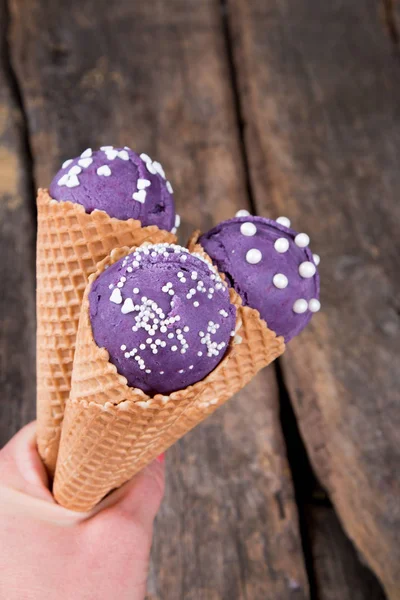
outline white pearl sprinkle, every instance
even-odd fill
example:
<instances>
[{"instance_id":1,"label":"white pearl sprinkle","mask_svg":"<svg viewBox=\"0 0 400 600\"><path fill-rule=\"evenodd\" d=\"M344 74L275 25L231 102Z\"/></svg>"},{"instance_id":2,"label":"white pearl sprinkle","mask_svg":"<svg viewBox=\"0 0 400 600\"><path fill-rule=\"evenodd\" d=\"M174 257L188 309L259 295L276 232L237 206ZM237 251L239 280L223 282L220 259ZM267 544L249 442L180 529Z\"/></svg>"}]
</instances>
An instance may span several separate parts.
<instances>
[{"instance_id":1,"label":"white pearl sprinkle","mask_svg":"<svg viewBox=\"0 0 400 600\"><path fill-rule=\"evenodd\" d=\"M289 248L289 240L286 238L281 237L283 238L279 238L275 241L274 246L275 250L279 253L285 253Z\"/></svg>"},{"instance_id":2,"label":"white pearl sprinkle","mask_svg":"<svg viewBox=\"0 0 400 600\"><path fill-rule=\"evenodd\" d=\"M308 306L309 310L314 313L319 311L321 307L321 304L319 300L315 298L314 298L309 301Z\"/></svg>"},{"instance_id":3,"label":"white pearl sprinkle","mask_svg":"<svg viewBox=\"0 0 400 600\"><path fill-rule=\"evenodd\" d=\"M304 299L297 299L293 305L293 312L295 312L297 314L301 314L307 311L308 305L307 301Z\"/></svg>"},{"instance_id":4,"label":"white pearl sprinkle","mask_svg":"<svg viewBox=\"0 0 400 600\"><path fill-rule=\"evenodd\" d=\"M253 248L246 253L246 261L250 264L257 264L261 261L262 257L262 254L259 249Z\"/></svg>"},{"instance_id":5,"label":"white pearl sprinkle","mask_svg":"<svg viewBox=\"0 0 400 600\"><path fill-rule=\"evenodd\" d=\"M291 222L287 217L283 217L283 216L276 219L276 222L283 226L290 228Z\"/></svg>"},{"instance_id":6,"label":"white pearl sprinkle","mask_svg":"<svg viewBox=\"0 0 400 600\"><path fill-rule=\"evenodd\" d=\"M306 262L301 263L299 267L299 273L301 277L306 278L310 278L314 276L316 272L316 268L314 264L309 261L304 261Z\"/></svg>"},{"instance_id":7,"label":"white pearl sprinkle","mask_svg":"<svg viewBox=\"0 0 400 600\"><path fill-rule=\"evenodd\" d=\"M256 226L252 223L250 222L246 222L241 224L240 229L241 234L248 237L253 236L256 234L257 230Z\"/></svg>"},{"instance_id":8,"label":"white pearl sprinkle","mask_svg":"<svg viewBox=\"0 0 400 600\"><path fill-rule=\"evenodd\" d=\"M121 292L119 288L114 288L110 297L110 301L116 304L121 304L122 302L122 297Z\"/></svg>"},{"instance_id":9,"label":"white pearl sprinkle","mask_svg":"<svg viewBox=\"0 0 400 600\"><path fill-rule=\"evenodd\" d=\"M279 274L275 274L273 278L273 282L274 286L280 289L284 289L287 287L288 283L288 279L284 274L278 273Z\"/></svg>"},{"instance_id":10,"label":"white pearl sprinkle","mask_svg":"<svg viewBox=\"0 0 400 600\"><path fill-rule=\"evenodd\" d=\"M194 307L199 307L199 302L197 301L196 300L193 304Z\"/></svg>"},{"instance_id":11,"label":"white pearl sprinkle","mask_svg":"<svg viewBox=\"0 0 400 600\"><path fill-rule=\"evenodd\" d=\"M139 294L140 292L139 288L135 287L134 289L133 287L133 293L135 294Z\"/></svg>"},{"instance_id":12,"label":"white pearl sprinkle","mask_svg":"<svg viewBox=\"0 0 400 600\"><path fill-rule=\"evenodd\" d=\"M307 247L309 245L310 241L310 239L308 235L304 233L300 233L298 234L297 234L294 240L296 245L301 248Z\"/></svg>"},{"instance_id":13,"label":"white pearl sprinkle","mask_svg":"<svg viewBox=\"0 0 400 600\"><path fill-rule=\"evenodd\" d=\"M65 161L62 165L62 169L66 169L73 161L73 159L69 159Z\"/></svg>"},{"instance_id":14,"label":"white pearl sprinkle","mask_svg":"<svg viewBox=\"0 0 400 600\"><path fill-rule=\"evenodd\" d=\"M103 176L108 177L111 175L111 170L109 166L107 165L102 165L97 169L97 173L99 176Z\"/></svg>"},{"instance_id":15,"label":"white pearl sprinkle","mask_svg":"<svg viewBox=\"0 0 400 600\"><path fill-rule=\"evenodd\" d=\"M238 217L250 216L250 212L244 209L240 209L242 210L237 211L235 216Z\"/></svg>"},{"instance_id":16,"label":"white pearl sprinkle","mask_svg":"<svg viewBox=\"0 0 400 600\"><path fill-rule=\"evenodd\" d=\"M121 345L120 349L123 351L127 350L126 349L126 345Z\"/></svg>"},{"instance_id":17,"label":"white pearl sprinkle","mask_svg":"<svg viewBox=\"0 0 400 600\"><path fill-rule=\"evenodd\" d=\"M320 256L317 254L313 254L313 259L316 265L318 266L320 263Z\"/></svg>"},{"instance_id":18,"label":"white pearl sprinkle","mask_svg":"<svg viewBox=\"0 0 400 600\"><path fill-rule=\"evenodd\" d=\"M171 351L173 351L174 352L178 350L176 349L178 349L176 345L175 345L171 347Z\"/></svg>"}]
</instances>

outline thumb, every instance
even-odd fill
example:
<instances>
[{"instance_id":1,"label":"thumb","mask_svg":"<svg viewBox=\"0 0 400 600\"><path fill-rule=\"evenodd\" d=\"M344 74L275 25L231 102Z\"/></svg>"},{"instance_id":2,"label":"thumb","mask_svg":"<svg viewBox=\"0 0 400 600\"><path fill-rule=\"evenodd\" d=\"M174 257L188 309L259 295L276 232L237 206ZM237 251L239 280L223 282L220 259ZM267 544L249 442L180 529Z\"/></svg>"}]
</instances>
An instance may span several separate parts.
<instances>
[{"instance_id":1,"label":"thumb","mask_svg":"<svg viewBox=\"0 0 400 600\"><path fill-rule=\"evenodd\" d=\"M37 451L35 431L36 431L36 423L32 422L23 428L0 450L0 482L5 486L25 493L31 496L53 502L51 493L48 488L48 477L44 466L41 461Z\"/></svg>"}]
</instances>

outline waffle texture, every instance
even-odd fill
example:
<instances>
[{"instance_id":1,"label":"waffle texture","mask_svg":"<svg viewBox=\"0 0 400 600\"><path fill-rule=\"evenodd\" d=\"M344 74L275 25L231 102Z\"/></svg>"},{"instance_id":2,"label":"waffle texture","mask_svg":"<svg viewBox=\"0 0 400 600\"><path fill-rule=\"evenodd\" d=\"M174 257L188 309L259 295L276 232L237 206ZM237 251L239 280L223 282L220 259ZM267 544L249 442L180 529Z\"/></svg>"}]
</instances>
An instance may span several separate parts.
<instances>
[{"instance_id":1,"label":"waffle texture","mask_svg":"<svg viewBox=\"0 0 400 600\"><path fill-rule=\"evenodd\" d=\"M126 380L109 361L107 351L97 346L93 338L89 314L89 293L91 284L105 268L133 250L128 248L119 248L99 264L97 272L90 277L83 299L78 331L70 397L66 407L53 490L56 500L65 507L77 511L87 511L97 504L109 491L120 486L204 419L249 382L258 371L284 352L284 340L266 327L256 310L241 305L241 300L234 290L230 290L231 302L237 306L236 333L221 363L203 380L183 390L174 392L168 396L157 395L150 399L143 391L128 387Z\"/></svg>"},{"instance_id":2,"label":"waffle texture","mask_svg":"<svg viewBox=\"0 0 400 600\"><path fill-rule=\"evenodd\" d=\"M72 368L81 303L89 275L95 271L97 263L105 258L113 248L121 246L136 246L146 241L151 243L176 242L176 236L152 226L142 228L140 222L132 219L124 221L109 217L105 212L96 210L87 215L82 205L69 202L59 202L51 199L47 190L39 189L37 198L38 220L37 251L37 437L39 453L50 474L54 475L65 404L70 392Z\"/></svg>"}]
</instances>

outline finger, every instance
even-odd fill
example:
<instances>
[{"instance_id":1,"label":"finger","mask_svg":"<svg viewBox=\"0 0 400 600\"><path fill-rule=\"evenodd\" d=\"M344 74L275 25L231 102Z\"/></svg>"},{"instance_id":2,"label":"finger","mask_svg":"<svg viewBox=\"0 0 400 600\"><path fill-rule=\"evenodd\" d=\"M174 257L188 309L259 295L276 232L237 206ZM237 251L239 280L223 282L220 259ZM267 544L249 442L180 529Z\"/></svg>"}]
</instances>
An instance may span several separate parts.
<instances>
[{"instance_id":1,"label":"finger","mask_svg":"<svg viewBox=\"0 0 400 600\"><path fill-rule=\"evenodd\" d=\"M124 485L121 489L115 492L116 503L112 503L113 499L111 495L106 503L112 505L99 513L95 519L100 517L106 519L119 519L123 517L140 524L146 529L151 529L155 517L160 507L164 493L165 481L165 467L164 460L159 458L146 467L130 481Z\"/></svg>"},{"instance_id":2,"label":"finger","mask_svg":"<svg viewBox=\"0 0 400 600\"><path fill-rule=\"evenodd\" d=\"M48 487L48 479L46 471L39 456L37 451L35 431L37 423L33 422L22 428L3 448L0 452L0 480L3 485L23 492L31 496L52 501L52 497Z\"/></svg>"}]
</instances>

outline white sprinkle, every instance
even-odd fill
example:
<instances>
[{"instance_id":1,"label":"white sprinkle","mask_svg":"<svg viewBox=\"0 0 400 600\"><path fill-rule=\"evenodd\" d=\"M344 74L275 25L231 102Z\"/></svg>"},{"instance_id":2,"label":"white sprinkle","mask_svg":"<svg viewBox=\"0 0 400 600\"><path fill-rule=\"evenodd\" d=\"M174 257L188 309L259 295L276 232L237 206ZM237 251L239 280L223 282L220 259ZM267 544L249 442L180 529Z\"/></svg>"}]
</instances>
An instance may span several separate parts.
<instances>
[{"instance_id":1,"label":"white sprinkle","mask_svg":"<svg viewBox=\"0 0 400 600\"><path fill-rule=\"evenodd\" d=\"M175 227L178 228L179 228L179 227L181 223L181 219L179 214L176 214L175 219Z\"/></svg>"},{"instance_id":2,"label":"white sprinkle","mask_svg":"<svg viewBox=\"0 0 400 600\"><path fill-rule=\"evenodd\" d=\"M197 280L198 275L196 271L193 271L191 274L191 279L193 280Z\"/></svg>"},{"instance_id":3,"label":"white sprinkle","mask_svg":"<svg viewBox=\"0 0 400 600\"><path fill-rule=\"evenodd\" d=\"M151 374L151 370L150 369L146 369L145 372L149 374L150 372Z\"/></svg>"},{"instance_id":4,"label":"white sprinkle","mask_svg":"<svg viewBox=\"0 0 400 600\"><path fill-rule=\"evenodd\" d=\"M171 347L171 350L174 352L178 350L176 349L178 349L176 345L175 345Z\"/></svg>"},{"instance_id":5,"label":"white sprinkle","mask_svg":"<svg viewBox=\"0 0 400 600\"><path fill-rule=\"evenodd\" d=\"M275 250L279 253L285 253L289 248L289 240L286 238L280 237L282 238L279 238L275 241L274 246Z\"/></svg>"},{"instance_id":6,"label":"white sprinkle","mask_svg":"<svg viewBox=\"0 0 400 600\"><path fill-rule=\"evenodd\" d=\"M138 190L142 190L150 186L151 184L151 182L149 180L141 178L139 178L137 182L137 186Z\"/></svg>"},{"instance_id":7,"label":"white sprinkle","mask_svg":"<svg viewBox=\"0 0 400 600\"><path fill-rule=\"evenodd\" d=\"M204 354L200 351L198 351L197 355L200 357Z\"/></svg>"},{"instance_id":8,"label":"white sprinkle","mask_svg":"<svg viewBox=\"0 0 400 600\"><path fill-rule=\"evenodd\" d=\"M296 300L293 306L293 312L295 312L297 314L301 314L307 311L308 305L307 301L304 299L299 299L297 300Z\"/></svg>"},{"instance_id":9,"label":"white sprinkle","mask_svg":"<svg viewBox=\"0 0 400 600\"><path fill-rule=\"evenodd\" d=\"M152 160L147 154L143 153L141 155L140 153L140 158L145 162L152 162Z\"/></svg>"},{"instance_id":10,"label":"white sprinkle","mask_svg":"<svg viewBox=\"0 0 400 600\"><path fill-rule=\"evenodd\" d=\"M321 307L321 304L319 300L314 298L309 301L308 306L309 310L314 313L319 311Z\"/></svg>"},{"instance_id":11,"label":"white sprinkle","mask_svg":"<svg viewBox=\"0 0 400 600\"><path fill-rule=\"evenodd\" d=\"M149 172L154 175L157 173L156 169L154 167L152 162L150 161L151 162L146 162L146 167Z\"/></svg>"},{"instance_id":12,"label":"white sprinkle","mask_svg":"<svg viewBox=\"0 0 400 600\"><path fill-rule=\"evenodd\" d=\"M306 262L301 263L299 267L299 273L301 277L306 278L310 278L314 276L316 272L316 268L314 264L313 263L309 261L304 261Z\"/></svg>"},{"instance_id":13,"label":"white sprinkle","mask_svg":"<svg viewBox=\"0 0 400 600\"><path fill-rule=\"evenodd\" d=\"M172 235L173 234L176 234L177 232L177 228L175 227L174 226L171 230Z\"/></svg>"},{"instance_id":14,"label":"white sprinkle","mask_svg":"<svg viewBox=\"0 0 400 600\"><path fill-rule=\"evenodd\" d=\"M179 371L180 374L184 373L184 369L182 369L180 370Z\"/></svg>"},{"instance_id":15,"label":"white sprinkle","mask_svg":"<svg viewBox=\"0 0 400 600\"><path fill-rule=\"evenodd\" d=\"M118 152L118 157L125 161L128 161L129 159L129 155L127 151L126 150L122 150Z\"/></svg>"},{"instance_id":16,"label":"white sprinkle","mask_svg":"<svg viewBox=\"0 0 400 600\"><path fill-rule=\"evenodd\" d=\"M313 254L313 258L316 265L318 266L320 263L320 256L317 254Z\"/></svg>"},{"instance_id":17,"label":"white sprinkle","mask_svg":"<svg viewBox=\"0 0 400 600\"><path fill-rule=\"evenodd\" d=\"M75 175L71 175L73 176L69 176L67 181L65 185L69 188L71 188L79 186L80 184L78 177Z\"/></svg>"},{"instance_id":18,"label":"white sprinkle","mask_svg":"<svg viewBox=\"0 0 400 600\"><path fill-rule=\"evenodd\" d=\"M125 352L124 356L126 357L124 358L129 358L130 356L130 352Z\"/></svg>"},{"instance_id":19,"label":"white sprinkle","mask_svg":"<svg viewBox=\"0 0 400 600\"><path fill-rule=\"evenodd\" d=\"M108 160L112 161L113 160L117 157L118 153L118 151L114 149L110 150L106 150L105 152Z\"/></svg>"},{"instance_id":20,"label":"white sprinkle","mask_svg":"<svg viewBox=\"0 0 400 600\"><path fill-rule=\"evenodd\" d=\"M250 212L244 209L240 209L242 210L237 211L235 216L238 217L250 216Z\"/></svg>"},{"instance_id":21,"label":"white sprinkle","mask_svg":"<svg viewBox=\"0 0 400 600\"><path fill-rule=\"evenodd\" d=\"M80 156L82 157L80 158L88 158L92 157L92 150L91 148L87 148Z\"/></svg>"},{"instance_id":22,"label":"white sprinkle","mask_svg":"<svg viewBox=\"0 0 400 600\"><path fill-rule=\"evenodd\" d=\"M81 167L78 166L78 165L74 165L76 166L71 167L68 174L71 175L77 175L81 173L82 171Z\"/></svg>"},{"instance_id":23,"label":"white sprinkle","mask_svg":"<svg viewBox=\"0 0 400 600\"><path fill-rule=\"evenodd\" d=\"M127 298L124 302L123 307L122 305L121 311L123 314L127 314L134 311L135 310L133 302L131 298Z\"/></svg>"},{"instance_id":24,"label":"white sprinkle","mask_svg":"<svg viewBox=\"0 0 400 600\"><path fill-rule=\"evenodd\" d=\"M116 304L121 304L122 302L122 297L121 292L119 288L115 288L112 292L112 293L110 297L110 301Z\"/></svg>"},{"instance_id":25,"label":"white sprinkle","mask_svg":"<svg viewBox=\"0 0 400 600\"><path fill-rule=\"evenodd\" d=\"M132 262L132 266L136 268L139 267L139 262L136 260Z\"/></svg>"},{"instance_id":26,"label":"white sprinkle","mask_svg":"<svg viewBox=\"0 0 400 600\"><path fill-rule=\"evenodd\" d=\"M57 182L59 186L65 186L69 178L68 174L64 174Z\"/></svg>"},{"instance_id":27,"label":"white sprinkle","mask_svg":"<svg viewBox=\"0 0 400 600\"><path fill-rule=\"evenodd\" d=\"M246 261L251 264L257 264L261 261L262 257L262 254L259 249L253 248L246 253Z\"/></svg>"},{"instance_id":28,"label":"white sprinkle","mask_svg":"<svg viewBox=\"0 0 400 600\"><path fill-rule=\"evenodd\" d=\"M123 351L127 350L126 349L126 345L121 345L120 349Z\"/></svg>"},{"instance_id":29,"label":"white sprinkle","mask_svg":"<svg viewBox=\"0 0 400 600\"><path fill-rule=\"evenodd\" d=\"M78 163L81 167L86 168L90 166L92 164L93 160L92 158L83 158L78 161Z\"/></svg>"},{"instance_id":30,"label":"white sprinkle","mask_svg":"<svg viewBox=\"0 0 400 600\"><path fill-rule=\"evenodd\" d=\"M297 234L294 240L296 245L301 248L307 247L309 245L310 241L310 239L308 235L304 233L300 233L298 234Z\"/></svg>"},{"instance_id":31,"label":"white sprinkle","mask_svg":"<svg viewBox=\"0 0 400 600\"><path fill-rule=\"evenodd\" d=\"M240 227L240 231L242 235L250 237L255 235L257 231L256 227L253 223L249 222L244 222L246 223L242 223Z\"/></svg>"},{"instance_id":32,"label":"white sprinkle","mask_svg":"<svg viewBox=\"0 0 400 600\"><path fill-rule=\"evenodd\" d=\"M147 193L143 188L142 190L132 193L132 199L133 199L143 204L144 203L146 199Z\"/></svg>"},{"instance_id":33,"label":"white sprinkle","mask_svg":"<svg viewBox=\"0 0 400 600\"><path fill-rule=\"evenodd\" d=\"M167 181L166 184L167 189L170 194L173 194L173 189L171 184L170 181Z\"/></svg>"},{"instance_id":34,"label":"white sprinkle","mask_svg":"<svg viewBox=\"0 0 400 600\"><path fill-rule=\"evenodd\" d=\"M173 339L174 337L174 333L171 332L170 334L169 332L167 337L170 339Z\"/></svg>"},{"instance_id":35,"label":"white sprinkle","mask_svg":"<svg viewBox=\"0 0 400 600\"><path fill-rule=\"evenodd\" d=\"M160 174L165 180L165 173L163 168L161 164L157 161L153 161L153 166L157 173Z\"/></svg>"},{"instance_id":36,"label":"white sprinkle","mask_svg":"<svg viewBox=\"0 0 400 600\"><path fill-rule=\"evenodd\" d=\"M199 302L197 301L196 300L193 304L194 307L198 307L199 306Z\"/></svg>"},{"instance_id":37,"label":"white sprinkle","mask_svg":"<svg viewBox=\"0 0 400 600\"><path fill-rule=\"evenodd\" d=\"M163 375L164 373L164 371L160 371L160 374Z\"/></svg>"},{"instance_id":38,"label":"white sprinkle","mask_svg":"<svg viewBox=\"0 0 400 600\"><path fill-rule=\"evenodd\" d=\"M139 294L140 292L139 288L138 287L134 287L136 288L133 288L133 293L135 294Z\"/></svg>"},{"instance_id":39,"label":"white sprinkle","mask_svg":"<svg viewBox=\"0 0 400 600\"><path fill-rule=\"evenodd\" d=\"M187 333L188 331L189 333L189 328L190 330L189 326L184 326L183 331Z\"/></svg>"},{"instance_id":40,"label":"white sprinkle","mask_svg":"<svg viewBox=\"0 0 400 600\"><path fill-rule=\"evenodd\" d=\"M284 274L278 273L279 274L275 274L273 278L273 282L274 286L280 289L283 289L287 287L288 283L288 279Z\"/></svg>"},{"instance_id":41,"label":"white sprinkle","mask_svg":"<svg viewBox=\"0 0 400 600\"><path fill-rule=\"evenodd\" d=\"M65 169L73 162L73 159L69 159L67 160L62 164L62 168Z\"/></svg>"},{"instance_id":42,"label":"white sprinkle","mask_svg":"<svg viewBox=\"0 0 400 600\"><path fill-rule=\"evenodd\" d=\"M195 366L191 365L189 367L190 370L194 368L193 367Z\"/></svg>"},{"instance_id":43,"label":"white sprinkle","mask_svg":"<svg viewBox=\"0 0 400 600\"><path fill-rule=\"evenodd\" d=\"M147 338L146 341L147 344L151 344L152 342L152 338Z\"/></svg>"},{"instance_id":44,"label":"white sprinkle","mask_svg":"<svg viewBox=\"0 0 400 600\"><path fill-rule=\"evenodd\" d=\"M109 166L107 165L103 165L96 169L98 170L96 171L99 176L103 176L108 177L111 175L111 170Z\"/></svg>"},{"instance_id":45,"label":"white sprinkle","mask_svg":"<svg viewBox=\"0 0 400 600\"><path fill-rule=\"evenodd\" d=\"M121 281L117 283L117 287L119 288L123 288L124 286L123 281L122 283Z\"/></svg>"},{"instance_id":46,"label":"white sprinkle","mask_svg":"<svg viewBox=\"0 0 400 600\"><path fill-rule=\"evenodd\" d=\"M287 217L283 217L283 216L276 219L276 222L283 226L290 228L291 222Z\"/></svg>"},{"instance_id":47,"label":"white sprinkle","mask_svg":"<svg viewBox=\"0 0 400 600\"><path fill-rule=\"evenodd\" d=\"M104 146L100 147L100 151L101 150L105 152L112 150L113 150L113 146Z\"/></svg>"}]
</instances>

